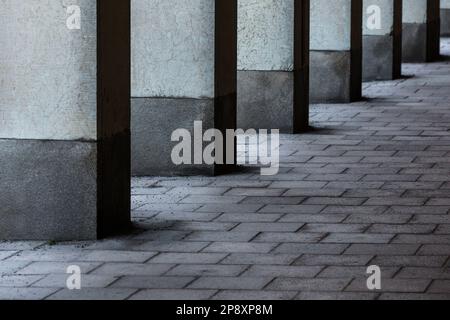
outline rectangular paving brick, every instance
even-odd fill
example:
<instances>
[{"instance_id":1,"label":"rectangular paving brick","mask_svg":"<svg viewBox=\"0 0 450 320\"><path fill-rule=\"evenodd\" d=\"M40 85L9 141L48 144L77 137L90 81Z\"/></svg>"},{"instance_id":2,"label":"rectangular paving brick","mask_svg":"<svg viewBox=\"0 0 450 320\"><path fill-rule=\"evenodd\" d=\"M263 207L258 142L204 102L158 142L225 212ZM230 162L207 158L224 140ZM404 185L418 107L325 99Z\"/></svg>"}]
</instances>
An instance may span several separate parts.
<instances>
[{"instance_id":1,"label":"rectangular paving brick","mask_svg":"<svg viewBox=\"0 0 450 320\"><path fill-rule=\"evenodd\" d=\"M287 278L277 278L266 288L269 290L275 290L290 291L294 290L301 291L343 291L345 287L349 284L350 280L348 279L309 279Z\"/></svg>"},{"instance_id":2,"label":"rectangular paving brick","mask_svg":"<svg viewBox=\"0 0 450 320\"><path fill-rule=\"evenodd\" d=\"M196 289L212 289L210 288L225 290L223 289L234 290L256 290L264 288L272 279L271 277L207 277L201 277L189 285L189 288Z\"/></svg>"},{"instance_id":3,"label":"rectangular paving brick","mask_svg":"<svg viewBox=\"0 0 450 320\"><path fill-rule=\"evenodd\" d=\"M298 258L300 254L287 254L279 253L263 254L241 253L234 253L229 256L221 262L222 264L241 265L289 265L293 262Z\"/></svg>"},{"instance_id":4,"label":"rectangular paving brick","mask_svg":"<svg viewBox=\"0 0 450 320\"><path fill-rule=\"evenodd\" d=\"M365 266L373 259L373 255L337 255L315 254L305 254L300 257L295 263L295 265L312 266Z\"/></svg>"},{"instance_id":5,"label":"rectangular paving brick","mask_svg":"<svg viewBox=\"0 0 450 320\"><path fill-rule=\"evenodd\" d=\"M332 233L321 241L324 243L368 243L372 244L375 243L382 244L386 244L390 242L395 236L391 234L383 234L351 233Z\"/></svg>"},{"instance_id":6,"label":"rectangular paving brick","mask_svg":"<svg viewBox=\"0 0 450 320\"><path fill-rule=\"evenodd\" d=\"M217 293L217 290L204 290L182 289L151 289L147 290L141 290L132 295L128 300L149 301L160 301L177 300L181 301L200 300L208 300Z\"/></svg>"}]
</instances>

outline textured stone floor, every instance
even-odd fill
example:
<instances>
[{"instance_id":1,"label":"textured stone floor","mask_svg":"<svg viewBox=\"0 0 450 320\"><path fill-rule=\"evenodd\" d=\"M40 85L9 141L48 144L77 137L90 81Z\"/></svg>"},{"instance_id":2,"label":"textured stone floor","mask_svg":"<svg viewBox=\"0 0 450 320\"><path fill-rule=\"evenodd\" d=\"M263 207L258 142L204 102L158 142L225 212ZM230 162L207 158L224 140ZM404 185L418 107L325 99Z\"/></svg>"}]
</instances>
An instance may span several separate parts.
<instances>
[{"instance_id":1,"label":"textured stone floor","mask_svg":"<svg viewBox=\"0 0 450 320\"><path fill-rule=\"evenodd\" d=\"M278 176L262 178L255 169L240 174L215 178L150 178L133 180L133 216L140 229L130 236L97 242L52 244L37 242L0 243L0 299L16 298L37 299L377 299L450 299L450 65L448 61L429 64L405 65L403 74L415 76L396 81L365 84L366 101L350 104L313 106L313 124L316 129L313 133L282 138L282 168ZM65 271L69 265L79 265L83 272L81 291L64 290L67 277ZM366 267L377 264L382 270L382 291L369 291L366 286ZM450 57L450 39L443 41L443 52Z\"/></svg>"}]
</instances>

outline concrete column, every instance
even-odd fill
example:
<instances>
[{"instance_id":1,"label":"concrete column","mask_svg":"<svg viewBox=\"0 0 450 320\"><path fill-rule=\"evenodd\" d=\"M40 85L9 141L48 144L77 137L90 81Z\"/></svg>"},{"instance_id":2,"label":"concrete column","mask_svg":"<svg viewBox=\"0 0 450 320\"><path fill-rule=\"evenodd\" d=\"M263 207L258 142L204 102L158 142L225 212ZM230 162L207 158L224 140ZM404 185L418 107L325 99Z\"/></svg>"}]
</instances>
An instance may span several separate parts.
<instances>
[{"instance_id":1,"label":"concrete column","mask_svg":"<svg viewBox=\"0 0 450 320\"><path fill-rule=\"evenodd\" d=\"M130 189L129 78L130 72L129 39L129 2L124 0L80 0L76 1L56 0L4 0L0 9L0 232L0 240L22 239L29 240L83 240L107 236L130 225Z\"/></svg>"},{"instance_id":2,"label":"concrete column","mask_svg":"<svg viewBox=\"0 0 450 320\"><path fill-rule=\"evenodd\" d=\"M338 103L355 101L360 99L362 94L362 0L311 0L311 42L310 69L311 73L310 82L310 95L312 103L333 102Z\"/></svg>"},{"instance_id":3,"label":"concrete column","mask_svg":"<svg viewBox=\"0 0 450 320\"><path fill-rule=\"evenodd\" d=\"M364 0L363 39L363 81L384 80L391 80L401 77L401 68L402 56L401 52L402 46L401 38L402 28L402 0Z\"/></svg>"},{"instance_id":4,"label":"concrete column","mask_svg":"<svg viewBox=\"0 0 450 320\"><path fill-rule=\"evenodd\" d=\"M278 129L289 134L309 129L309 0L239 0L238 15L238 127L245 129L253 128L258 129Z\"/></svg>"},{"instance_id":5,"label":"concrete column","mask_svg":"<svg viewBox=\"0 0 450 320\"><path fill-rule=\"evenodd\" d=\"M440 14L441 18L441 36L448 37L450 37L450 0L441 0Z\"/></svg>"},{"instance_id":6,"label":"concrete column","mask_svg":"<svg viewBox=\"0 0 450 320\"><path fill-rule=\"evenodd\" d=\"M403 0L403 58L403 62L429 62L438 59L440 54L440 0Z\"/></svg>"},{"instance_id":7,"label":"concrete column","mask_svg":"<svg viewBox=\"0 0 450 320\"><path fill-rule=\"evenodd\" d=\"M179 143L171 141L172 133L178 129L186 129L194 136L194 121L203 121L203 131L213 128L223 131L236 128L237 25L237 0L132 0L132 170L134 175L161 175L218 174L229 170L234 166L197 164L191 156L192 164L175 165L171 159L172 149Z\"/></svg>"}]
</instances>

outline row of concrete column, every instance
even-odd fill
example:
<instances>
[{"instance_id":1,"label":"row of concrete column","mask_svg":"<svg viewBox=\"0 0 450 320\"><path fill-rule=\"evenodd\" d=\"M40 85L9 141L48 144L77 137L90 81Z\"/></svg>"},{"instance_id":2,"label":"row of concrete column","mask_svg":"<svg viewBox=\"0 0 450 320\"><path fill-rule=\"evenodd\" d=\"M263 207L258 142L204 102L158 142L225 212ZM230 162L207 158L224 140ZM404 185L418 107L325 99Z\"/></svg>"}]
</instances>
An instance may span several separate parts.
<instances>
[{"instance_id":1,"label":"row of concrete column","mask_svg":"<svg viewBox=\"0 0 450 320\"><path fill-rule=\"evenodd\" d=\"M349 102L361 99L362 80L394 79L401 76L401 61L410 62L431 61L439 57L439 0L397 0L130 0L21 0L3 0L0 11L0 182L0 239L89 239L106 236L130 225L130 175L219 174L233 171L234 165L175 165L171 159L172 148L171 133L180 128L193 132L194 121L203 121L203 129L279 129L283 132L298 133L309 129L309 102ZM441 10L446 18L449 4L445 0Z\"/></svg>"}]
</instances>

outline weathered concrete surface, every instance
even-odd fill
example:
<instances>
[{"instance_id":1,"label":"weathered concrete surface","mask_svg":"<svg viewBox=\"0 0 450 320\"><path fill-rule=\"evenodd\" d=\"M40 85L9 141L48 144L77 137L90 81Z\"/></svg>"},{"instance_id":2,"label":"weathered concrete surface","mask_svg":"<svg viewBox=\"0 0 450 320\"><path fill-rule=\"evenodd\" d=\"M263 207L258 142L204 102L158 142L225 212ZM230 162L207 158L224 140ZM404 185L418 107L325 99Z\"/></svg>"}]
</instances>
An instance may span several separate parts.
<instances>
[{"instance_id":1,"label":"weathered concrete surface","mask_svg":"<svg viewBox=\"0 0 450 320\"><path fill-rule=\"evenodd\" d=\"M404 62L423 62L427 60L427 24L409 23L403 23L402 43L402 54Z\"/></svg>"},{"instance_id":2,"label":"weathered concrete surface","mask_svg":"<svg viewBox=\"0 0 450 320\"><path fill-rule=\"evenodd\" d=\"M294 117L293 112L294 88L294 75L292 72L260 71L238 71L238 78L239 87L238 92L238 128L271 129L279 129L283 132L292 133Z\"/></svg>"},{"instance_id":3,"label":"weathered concrete surface","mask_svg":"<svg viewBox=\"0 0 450 320\"><path fill-rule=\"evenodd\" d=\"M311 71L310 84L311 88L310 95L311 103L344 102L351 100L351 88L350 84L351 62L351 55L349 51L326 52L316 51L311 51L310 55Z\"/></svg>"},{"instance_id":4,"label":"weathered concrete surface","mask_svg":"<svg viewBox=\"0 0 450 320\"><path fill-rule=\"evenodd\" d=\"M394 24L394 20L395 2L398 2L398 0L363 0L363 35L372 35L376 36L387 35L391 34L393 32ZM372 23L378 19L378 12L380 15L380 26L376 28L372 27ZM374 6L378 7L381 11L375 11L369 10ZM371 20L376 19L373 21Z\"/></svg>"},{"instance_id":5,"label":"weathered concrete surface","mask_svg":"<svg viewBox=\"0 0 450 320\"><path fill-rule=\"evenodd\" d=\"M157 175L188 175L203 174L210 175L214 173L212 166L206 165L186 165L176 166L171 159L172 148L179 142L171 142L171 136L174 131L181 128L189 130L193 138L193 131L194 121L203 121L203 128L206 130L214 127L214 99L174 99L132 98L132 174L136 176Z\"/></svg>"},{"instance_id":6,"label":"weathered concrete surface","mask_svg":"<svg viewBox=\"0 0 450 320\"><path fill-rule=\"evenodd\" d=\"M440 5L441 25L441 36L449 37L450 35L450 0L441 0Z\"/></svg>"},{"instance_id":7,"label":"weathered concrete surface","mask_svg":"<svg viewBox=\"0 0 450 320\"><path fill-rule=\"evenodd\" d=\"M440 26L440 0L403 0L403 50L403 62L429 62L434 61L439 58Z\"/></svg>"},{"instance_id":8,"label":"weathered concrete surface","mask_svg":"<svg viewBox=\"0 0 450 320\"><path fill-rule=\"evenodd\" d=\"M24 1L3 0L0 9L0 101L0 138L74 140L80 139L89 140L96 139L97 124L96 119L96 32L96 0L81 0L77 2L82 11L82 30L69 30L66 26L66 19L70 16L66 11L71 2L63 0Z\"/></svg>"},{"instance_id":9,"label":"weathered concrete surface","mask_svg":"<svg viewBox=\"0 0 450 320\"><path fill-rule=\"evenodd\" d=\"M0 239L5 240L70 240L97 239L97 147L95 143L88 143L61 141L5 140L0 140L0 205Z\"/></svg>"},{"instance_id":10,"label":"weathered concrete surface","mask_svg":"<svg viewBox=\"0 0 450 320\"><path fill-rule=\"evenodd\" d=\"M402 17L402 0L364 0L363 5L363 76L363 81L386 80L391 80L401 77Z\"/></svg>"},{"instance_id":11,"label":"weathered concrete surface","mask_svg":"<svg viewBox=\"0 0 450 320\"><path fill-rule=\"evenodd\" d=\"M313 51L327 50L334 51L346 51L351 49L352 20L351 22L352 2L354 0L336 0L332 1L326 0L313 0L311 3L311 39L310 44Z\"/></svg>"},{"instance_id":12,"label":"weathered concrete surface","mask_svg":"<svg viewBox=\"0 0 450 320\"><path fill-rule=\"evenodd\" d=\"M440 12L441 16L441 36L450 37L450 8L448 9L442 9L442 7Z\"/></svg>"},{"instance_id":13,"label":"weathered concrete surface","mask_svg":"<svg viewBox=\"0 0 450 320\"><path fill-rule=\"evenodd\" d=\"M363 81L384 80L388 80L393 79L393 71L394 53L392 37L380 36L363 36Z\"/></svg>"},{"instance_id":14,"label":"weathered concrete surface","mask_svg":"<svg viewBox=\"0 0 450 320\"><path fill-rule=\"evenodd\" d=\"M262 128L268 128L279 129L285 132L295 133L309 128L309 90L308 86L309 70L308 54L309 50L309 15L310 9L309 0L296 1L292 0L265 0L261 1L245 0L239 0L238 49L238 127L245 129Z\"/></svg>"},{"instance_id":15,"label":"weathered concrete surface","mask_svg":"<svg viewBox=\"0 0 450 320\"><path fill-rule=\"evenodd\" d=\"M132 114L132 151L133 173L139 175L151 175L170 174L179 175L205 173L209 174L229 170L227 166L216 165L212 171L210 166L175 166L170 158L172 146L170 137L175 129L192 129L195 120L205 120L204 126L214 127L223 132L227 129L234 129L236 125L237 11L237 0L178 0L172 1L150 0L132 0L132 93L133 101Z\"/></svg>"},{"instance_id":16,"label":"weathered concrete surface","mask_svg":"<svg viewBox=\"0 0 450 320\"><path fill-rule=\"evenodd\" d=\"M293 71L294 65L294 0L262 0L258 1L250 0L239 0L238 32L238 70L263 71Z\"/></svg>"},{"instance_id":17,"label":"weathered concrete surface","mask_svg":"<svg viewBox=\"0 0 450 320\"><path fill-rule=\"evenodd\" d=\"M132 97L151 97L210 98L214 97L214 57L215 53L214 40L215 20L214 22L215 1L207 0L132 0Z\"/></svg>"},{"instance_id":18,"label":"weathered concrete surface","mask_svg":"<svg viewBox=\"0 0 450 320\"><path fill-rule=\"evenodd\" d=\"M67 10L74 3L66 0L22 1L4 0L0 9L0 153L0 188L3 192L0 196L0 240L11 239L82 240L108 236L130 226L130 207L129 100L130 92L129 1L113 1L79 0L74 11ZM80 9L81 29L71 28L70 17L75 14Z\"/></svg>"},{"instance_id":19,"label":"weathered concrete surface","mask_svg":"<svg viewBox=\"0 0 450 320\"><path fill-rule=\"evenodd\" d=\"M311 102L315 103L346 102L355 101L361 99L362 71L362 0L340 0L331 2L324 0L316 0L311 2L311 27L310 94Z\"/></svg>"}]
</instances>

